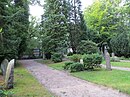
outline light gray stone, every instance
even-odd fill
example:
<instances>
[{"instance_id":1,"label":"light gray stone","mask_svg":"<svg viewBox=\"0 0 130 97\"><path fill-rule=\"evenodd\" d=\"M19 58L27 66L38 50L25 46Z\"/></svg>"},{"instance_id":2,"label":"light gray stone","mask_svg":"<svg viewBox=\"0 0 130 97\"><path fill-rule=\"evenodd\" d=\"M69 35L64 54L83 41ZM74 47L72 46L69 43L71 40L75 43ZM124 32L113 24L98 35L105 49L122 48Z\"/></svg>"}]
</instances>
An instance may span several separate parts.
<instances>
[{"instance_id":1,"label":"light gray stone","mask_svg":"<svg viewBox=\"0 0 130 97\"><path fill-rule=\"evenodd\" d=\"M107 70L112 70L111 67L110 59L110 55L107 50L107 49L106 45L104 50L106 51L104 51L105 53L106 67Z\"/></svg>"},{"instance_id":2,"label":"light gray stone","mask_svg":"<svg viewBox=\"0 0 130 97\"><path fill-rule=\"evenodd\" d=\"M6 59L4 59L1 64L1 70L4 77L5 77L6 73L7 65L8 67L8 60Z\"/></svg>"},{"instance_id":3,"label":"light gray stone","mask_svg":"<svg viewBox=\"0 0 130 97\"><path fill-rule=\"evenodd\" d=\"M80 59L80 63L83 64L83 59Z\"/></svg>"},{"instance_id":4,"label":"light gray stone","mask_svg":"<svg viewBox=\"0 0 130 97\"><path fill-rule=\"evenodd\" d=\"M110 56L108 52L107 51L106 56L106 69L109 70L113 70L111 69Z\"/></svg>"},{"instance_id":5,"label":"light gray stone","mask_svg":"<svg viewBox=\"0 0 130 97\"><path fill-rule=\"evenodd\" d=\"M112 58L115 58L115 54L113 52L112 54Z\"/></svg>"},{"instance_id":6,"label":"light gray stone","mask_svg":"<svg viewBox=\"0 0 130 97\"><path fill-rule=\"evenodd\" d=\"M12 88L13 88L13 84L14 76L14 64L15 60L13 58L8 64L6 72L5 81L5 88L9 89Z\"/></svg>"}]
</instances>

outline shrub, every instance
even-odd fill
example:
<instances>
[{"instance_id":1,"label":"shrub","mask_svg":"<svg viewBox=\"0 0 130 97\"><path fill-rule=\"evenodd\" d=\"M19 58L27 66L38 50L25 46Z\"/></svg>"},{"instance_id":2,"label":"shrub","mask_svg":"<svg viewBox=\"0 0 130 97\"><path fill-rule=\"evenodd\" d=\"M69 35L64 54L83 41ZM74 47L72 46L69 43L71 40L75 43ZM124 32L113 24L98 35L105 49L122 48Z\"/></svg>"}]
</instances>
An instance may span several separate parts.
<instances>
[{"instance_id":1,"label":"shrub","mask_svg":"<svg viewBox=\"0 0 130 97\"><path fill-rule=\"evenodd\" d=\"M126 60L128 59L123 56L118 58L121 60Z\"/></svg>"},{"instance_id":2,"label":"shrub","mask_svg":"<svg viewBox=\"0 0 130 97\"><path fill-rule=\"evenodd\" d=\"M88 54L83 57L83 60L85 69L92 69L100 67L100 65L102 61L102 56L97 53L95 54Z\"/></svg>"},{"instance_id":3,"label":"shrub","mask_svg":"<svg viewBox=\"0 0 130 97\"><path fill-rule=\"evenodd\" d=\"M68 56L72 56L73 54L74 53L70 52L66 55Z\"/></svg>"},{"instance_id":4,"label":"shrub","mask_svg":"<svg viewBox=\"0 0 130 97\"><path fill-rule=\"evenodd\" d=\"M77 52L80 54L88 54L97 53L98 51L98 49L96 43L95 43L91 41L85 41L83 40L80 44L77 49Z\"/></svg>"},{"instance_id":5,"label":"shrub","mask_svg":"<svg viewBox=\"0 0 130 97\"><path fill-rule=\"evenodd\" d=\"M4 90L0 90L0 97L13 97L12 94L13 96L13 92Z\"/></svg>"},{"instance_id":6,"label":"shrub","mask_svg":"<svg viewBox=\"0 0 130 97\"><path fill-rule=\"evenodd\" d=\"M83 64L82 64L78 62L71 64L70 65L70 72L72 72L83 71L84 69L84 68Z\"/></svg>"},{"instance_id":7,"label":"shrub","mask_svg":"<svg viewBox=\"0 0 130 97\"><path fill-rule=\"evenodd\" d=\"M120 59L118 58L111 58L111 62L120 62Z\"/></svg>"},{"instance_id":8,"label":"shrub","mask_svg":"<svg viewBox=\"0 0 130 97\"><path fill-rule=\"evenodd\" d=\"M66 70L69 70L71 64L75 63L73 62L65 62L65 65L62 67Z\"/></svg>"},{"instance_id":9,"label":"shrub","mask_svg":"<svg viewBox=\"0 0 130 97\"><path fill-rule=\"evenodd\" d=\"M74 55L69 57L70 59L71 60L75 62L80 62L80 60L82 56L83 55L78 54L74 54Z\"/></svg>"},{"instance_id":10,"label":"shrub","mask_svg":"<svg viewBox=\"0 0 130 97\"><path fill-rule=\"evenodd\" d=\"M52 61L56 62L54 63L61 62L62 62L62 54L58 53L54 53L52 56Z\"/></svg>"}]
</instances>

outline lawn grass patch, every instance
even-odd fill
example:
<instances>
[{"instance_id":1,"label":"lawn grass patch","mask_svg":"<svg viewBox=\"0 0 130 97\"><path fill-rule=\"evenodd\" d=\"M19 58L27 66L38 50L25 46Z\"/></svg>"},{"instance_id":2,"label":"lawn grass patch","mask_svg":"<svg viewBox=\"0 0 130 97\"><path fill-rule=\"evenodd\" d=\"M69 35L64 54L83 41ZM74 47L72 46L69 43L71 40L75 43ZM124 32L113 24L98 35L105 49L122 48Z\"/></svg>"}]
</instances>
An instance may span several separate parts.
<instances>
[{"instance_id":1,"label":"lawn grass patch","mask_svg":"<svg viewBox=\"0 0 130 97\"><path fill-rule=\"evenodd\" d=\"M101 69L98 71L99 70L95 71L86 71L80 72L70 73L74 76L80 78L84 80L86 80L97 84L102 85L109 87L111 87L117 89L122 92L129 94L130 94L130 87L129 89L130 85L129 83L130 79L130 72L126 71L115 70L109 71L108 71L104 69Z\"/></svg>"},{"instance_id":2,"label":"lawn grass patch","mask_svg":"<svg viewBox=\"0 0 130 97\"><path fill-rule=\"evenodd\" d=\"M130 62L111 62L112 67L113 66L122 67L130 68ZM104 60L102 63L102 64L106 64Z\"/></svg>"},{"instance_id":3,"label":"lawn grass patch","mask_svg":"<svg viewBox=\"0 0 130 97\"><path fill-rule=\"evenodd\" d=\"M65 62L61 62L57 63L49 64L48 66L58 70L63 70L64 68L63 67Z\"/></svg>"},{"instance_id":4,"label":"lawn grass patch","mask_svg":"<svg viewBox=\"0 0 130 97\"><path fill-rule=\"evenodd\" d=\"M51 60L43 60L39 59L41 60L35 60L36 62L41 63L47 65L55 63Z\"/></svg>"},{"instance_id":5,"label":"lawn grass patch","mask_svg":"<svg viewBox=\"0 0 130 97\"><path fill-rule=\"evenodd\" d=\"M65 62L69 62L67 61L66 61L55 63L51 60L35 60L39 63L43 63L42 64L48 65L48 66L58 70L63 70L64 68L63 67Z\"/></svg>"},{"instance_id":6,"label":"lawn grass patch","mask_svg":"<svg viewBox=\"0 0 130 97\"><path fill-rule=\"evenodd\" d=\"M14 77L14 89L8 90L11 91L14 93L13 96L14 97L52 97L52 94L45 89L30 73L24 68L20 65L21 66L17 66L15 69L14 74L15 79Z\"/></svg>"}]
</instances>

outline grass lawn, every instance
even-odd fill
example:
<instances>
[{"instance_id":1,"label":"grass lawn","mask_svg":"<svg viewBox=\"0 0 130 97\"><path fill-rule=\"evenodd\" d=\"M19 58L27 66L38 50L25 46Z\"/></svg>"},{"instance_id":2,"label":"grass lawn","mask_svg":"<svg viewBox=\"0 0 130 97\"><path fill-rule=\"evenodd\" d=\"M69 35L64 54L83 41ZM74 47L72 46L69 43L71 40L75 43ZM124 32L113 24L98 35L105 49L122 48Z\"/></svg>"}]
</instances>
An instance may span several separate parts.
<instances>
[{"instance_id":1,"label":"grass lawn","mask_svg":"<svg viewBox=\"0 0 130 97\"><path fill-rule=\"evenodd\" d=\"M125 67L130 68L130 62L111 62L112 66ZM104 60L102 64L106 64Z\"/></svg>"},{"instance_id":2,"label":"grass lawn","mask_svg":"<svg viewBox=\"0 0 130 97\"><path fill-rule=\"evenodd\" d=\"M48 66L58 70L63 70L64 63L68 61L58 62L60 63L54 63L53 61L49 60L36 60L37 62L48 65Z\"/></svg>"},{"instance_id":3,"label":"grass lawn","mask_svg":"<svg viewBox=\"0 0 130 97\"><path fill-rule=\"evenodd\" d=\"M55 63L54 62L50 60L46 60L38 59L40 60L35 60L36 62L48 65L51 64Z\"/></svg>"},{"instance_id":4,"label":"grass lawn","mask_svg":"<svg viewBox=\"0 0 130 97\"><path fill-rule=\"evenodd\" d=\"M101 85L108 86L106 87L111 87L117 89L122 92L129 94L130 94L130 72L126 71L115 70L109 71L108 71L104 69L98 69L94 71L88 71L78 72L72 73L70 74L74 76L82 79L85 80ZM55 69L62 70L63 70L63 68L64 62L60 62L62 63L55 63L47 65Z\"/></svg>"},{"instance_id":5,"label":"grass lawn","mask_svg":"<svg viewBox=\"0 0 130 97\"><path fill-rule=\"evenodd\" d=\"M122 71L118 70L107 71L103 69L102 69L98 71L87 71L72 73L71 74L76 77L92 82L97 84L104 85L104 86L111 87L117 89L122 92L129 94L130 94L130 83L129 85L130 77L130 72L126 71Z\"/></svg>"},{"instance_id":6,"label":"grass lawn","mask_svg":"<svg viewBox=\"0 0 130 97\"><path fill-rule=\"evenodd\" d=\"M13 96L14 97L52 97L52 94L49 92L43 87L42 86L27 70L21 66L19 66L15 68L14 77L15 77L14 80L14 89L9 90L12 91L14 93Z\"/></svg>"}]
</instances>

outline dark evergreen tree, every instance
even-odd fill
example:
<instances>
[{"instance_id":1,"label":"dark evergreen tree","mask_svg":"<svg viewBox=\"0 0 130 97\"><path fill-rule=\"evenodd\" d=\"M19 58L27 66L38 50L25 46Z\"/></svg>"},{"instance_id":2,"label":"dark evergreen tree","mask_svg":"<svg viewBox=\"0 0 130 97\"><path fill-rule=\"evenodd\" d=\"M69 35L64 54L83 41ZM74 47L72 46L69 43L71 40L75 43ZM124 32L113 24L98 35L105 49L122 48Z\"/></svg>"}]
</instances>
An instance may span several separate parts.
<instances>
[{"instance_id":1,"label":"dark evergreen tree","mask_svg":"<svg viewBox=\"0 0 130 97\"><path fill-rule=\"evenodd\" d=\"M63 7L66 5L64 5L66 1L64 0L45 0L44 10L45 10L43 15L42 18L42 23L43 31L42 29L43 35L43 47L44 51L46 54L50 54L54 52L61 52L61 51L66 43L67 22L65 21L67 21L66 16L66 9Z\"/></svg>"},{"instance_id":2,"label":"dark evergreen tree","mask_svg":"<svg viewBox=\"0 0 130 97\"><path fill-rule=\"evenodd\" d=\"M70 10L69 17L69 28L68 26L69 32L69 36L70 46L72 49L74 54L75 53L77 52L77 48L80 43L82 39L86 39L86 37L85 37L87 33L86 32L87 28L86 30L86 27L83 15L81 9L81 1L79 0L68 0L70 4L70 6L68 10Z\"/></svg>"},{"instance_id":3,"label":"dark evergreen tree","mask_svg":"<svg viewBox=\"0 0 130 97\"><path fill-rule=\"evenodd\" d=\"M13 0L7 1L9 0L4 0L0 1L0 6L1 4L0 9L0 28L2 29L1 33L0 46L0 56L5 57L15 58L17 45L16 44L16 38L14 33L15 31L15 29L13 29L14 17L17 13L18 14L18 12L16 13L14 13L14 5L10 2Z\"/></svg>"},{"instance_id":4,"label":"dark evergreen tree","mask_svg":"<svg viewBox=\"0 0 130 97\"><path fill-rule=\"evenodd\" d=\"M29 22L29 10L28 1L26 0L14 0L15 4L16 9L17 8L20 8L22 10L20 14L19 12L19 14L15 16L15 25L14 26L17 30L16 35L18 39L19 37L19 45L17 51L18 49L18 57L21 58L21 57L23 54L23 53L26 49L26 44L27 40L26 42L28 36L28 32Z\"/></svg>"}]
</instances>

